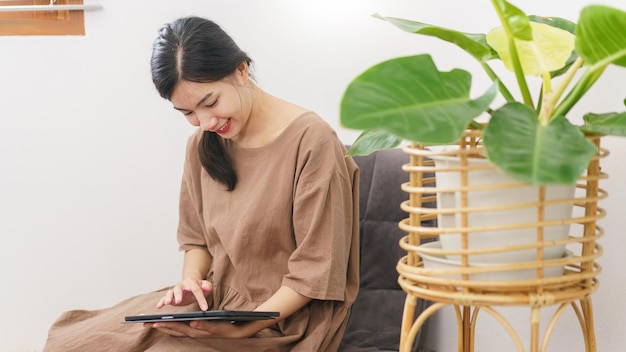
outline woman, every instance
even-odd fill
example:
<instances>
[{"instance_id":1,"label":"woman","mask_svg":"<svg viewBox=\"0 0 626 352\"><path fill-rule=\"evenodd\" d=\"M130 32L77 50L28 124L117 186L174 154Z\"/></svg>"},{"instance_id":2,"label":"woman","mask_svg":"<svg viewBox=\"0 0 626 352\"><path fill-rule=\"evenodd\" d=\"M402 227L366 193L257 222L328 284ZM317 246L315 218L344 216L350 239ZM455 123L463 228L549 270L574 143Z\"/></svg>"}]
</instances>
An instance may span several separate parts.
<instances>
[{"instance_id":1,"label":"woman","mask_svg":"<svg viewBox=\"0 0 626 352\"><path fill-rule=\"evenodd\" d=\"M270 95L254 84L250 77L251 60L219 26L209 20L187 16L164 26L154 44L151 65L153 81L161 96L171 102L197 130L188 141L180 198L180 219L177 238L184 255L183 279L171 288L131 298L113 307L99 311L73 311L64 313L50 329L46 351L334 351L338 348L358 287L358 169L329 125L313 112ZM125 315L154 312L155 306L171 312L213 309L279 311L278 319L237 323L210 321L175 323L120 324Z\"/></svg>"}]
</instances>

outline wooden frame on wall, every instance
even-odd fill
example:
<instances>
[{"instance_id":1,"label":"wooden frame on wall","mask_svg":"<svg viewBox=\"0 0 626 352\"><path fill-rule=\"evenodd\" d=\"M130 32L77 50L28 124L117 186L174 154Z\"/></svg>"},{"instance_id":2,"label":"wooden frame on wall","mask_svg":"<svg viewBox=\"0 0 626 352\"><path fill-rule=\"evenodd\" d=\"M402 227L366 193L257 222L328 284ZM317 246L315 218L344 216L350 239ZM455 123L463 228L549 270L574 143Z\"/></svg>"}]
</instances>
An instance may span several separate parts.
<instances>
[{"instance_id":1,"label":"wooden frame on wall","mask_svg":"<svg viewBox=\"0 0 626 352\"><path fill-rule=\"evenodd\" d=\"M0 35L33 35L85 35L84 20L84 11L24 11L22 12L0 12ZM0 0L0 6L33 5L48 5L51 0ZM84 4L82 0L55 0L54 5Z\"/></svg>"}]
</instances>

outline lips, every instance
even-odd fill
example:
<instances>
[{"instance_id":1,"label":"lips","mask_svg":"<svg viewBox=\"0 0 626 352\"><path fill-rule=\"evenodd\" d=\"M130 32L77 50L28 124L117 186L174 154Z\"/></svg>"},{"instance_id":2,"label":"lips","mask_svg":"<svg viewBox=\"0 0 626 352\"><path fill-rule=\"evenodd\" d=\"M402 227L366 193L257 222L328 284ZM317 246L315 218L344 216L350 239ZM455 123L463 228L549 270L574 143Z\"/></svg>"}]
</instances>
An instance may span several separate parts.
<instances>
[{"instance_id":1,"label":"lips","mask_svg":"<svg viewBox=\"0 0 626 352\"><path fill-rule=\"evenodd\" d=\"M223 134L227 133L230 128L231 124L231 119L229 118L223 125L218 128L215 132L219 134Z\"/></svg>"}]
</instances>

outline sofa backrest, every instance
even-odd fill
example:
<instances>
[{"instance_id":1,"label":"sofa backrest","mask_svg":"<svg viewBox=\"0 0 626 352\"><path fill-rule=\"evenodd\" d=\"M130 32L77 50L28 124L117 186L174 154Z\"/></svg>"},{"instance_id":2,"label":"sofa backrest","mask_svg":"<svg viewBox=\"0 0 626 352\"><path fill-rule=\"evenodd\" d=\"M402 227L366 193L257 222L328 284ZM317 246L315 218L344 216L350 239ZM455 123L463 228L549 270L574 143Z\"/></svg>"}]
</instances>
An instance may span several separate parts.
<instances>
[{"instance_id":1,"label":"sofa backrest","mask_svg":"<svg viewBox=\"0 0 626 352\"><path fill-rule=\"evenodd\" d=\"M400 149L392 149L375 152L366 156L357 156L353 157L360 170L359 198L360 202L360 289L358 297L353 305L351 314L339 352L367 352L398 351L402 319L406 295L399 286L396 266L400 258L407 254L399 245L399 240L407 234L399 228L398 223L409 215L400 208L401 203L409 198L408 194L401 189L401 185L409 180L409 174L402 170L402 166L409 162L409 156ZM416 303L416 316L428 306L428 302L419 299ZM420 351L418 338L413 350Z\"/></svg>"},{"instance_id":2,"label":"sofa backrest","mask_svg":"<svg viewBox=\"0 0 626 352\"><path fill-rule=\"evenodd\" d=\"M407 162L408 156L398 149L379 151L366 156L359 156L353 157L360 169L360 206L361 276L360 280L362 289L401 289L397 283L397 274L395 268L397 262L404 252L397 243L405 234L398 226L398 222L407 217L407 214L400 209L401 202L408 199L408 194L400 189L401 184L408 181L408 174L402 170L402 165Z\"/></svg>"}]
</instances>

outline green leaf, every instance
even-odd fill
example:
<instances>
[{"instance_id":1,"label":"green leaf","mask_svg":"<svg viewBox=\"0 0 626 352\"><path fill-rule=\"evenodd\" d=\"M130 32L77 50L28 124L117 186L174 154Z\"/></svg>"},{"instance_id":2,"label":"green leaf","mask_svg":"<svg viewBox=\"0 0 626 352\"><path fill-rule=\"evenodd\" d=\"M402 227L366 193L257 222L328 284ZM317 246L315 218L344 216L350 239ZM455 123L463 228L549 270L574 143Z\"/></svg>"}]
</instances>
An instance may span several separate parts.
<instances>
[{"instance_id":1,"label":"green leaf","mask_svg":"<svg viewBox=\"0 0 626 352\"><path fill-rule=\"evenodd\" d=\"M529 15L528 18L531 22L541 23L565 30L570 33L575 34L576 24L573 22L567 19L556 17L551 17L533 15Z\"/></svg>"},{"instance_id":2,"label":"green leaf","mask_svg":"<svg viewBox=\"0 0 626 352\"><path fill-rule=\"evenodd\" d=\"M548 17L532 15L527 16L531 22L543 23L551 26L565 30L570 33L575 34L576 24L570 20L557 17ZM578 55L574 49L569 57L564 66L564 67L558 70L551 72L551 77L557 77L565 73L578 57Z\"/></svg>"},{"instance_id":3,"label":"green leaf","mask_svg":"<svg viewBox=\"0 0 626 352\"><path fill-rule=\"evenodd\" d=\"M581 11L578 24L576 28L576 50L587 65L602 66L612 63L626 68L626 12L605 6L597 5L591 5L586 7Z\"/></svg>"},{"instance_id":4,"label":"green leaf","mask_svg":"<svg viewBox=\"0 0 626 352\"><path fill-rule=\"evenodd\" d=\"M532 40L533 36L529 20L523 11L508 2L504 0L492 0L492 1L504 27L511 33L514 38L522 40Z\"/></svg>"},{"instance_id":5,"label":"green leaf","mask_svg":"<svg viewBox=\"0 0 626 352\"><path fill-rule=\"evenodd\" d=\"M539 76L545 73L555 71L563 68L571 56L574 49L575 37L570 32L546 24L533 22L529 25L532 29L533 35L533 40L514 40L518 57L525 75L530 75ZM487 34L487 43L496 50L505 65L510 71L514 71L511 54L509 47L509 41L504 28L500 27L494 29Z\"/></svg>"},{"instance_id":6,"label":"green leaf","mask_svg":"<svg viewBox=\"0 0 626 352\"><path fill-rule=\"evenodd\" d=\"M596 153L597 149L581 132L564 117L552 118L547 126L539 125L536 113L529 107L519 103L509 103L494 112L484 132L484 144L489 160L500 169L515 178L528 183L537 185L554 184L572 184L577 180L586 168L591 157Z\"/></svg>"},{"instance_id":7,"label":"green leaf","mask_svg":"<svg viewBox=\"0 0 626 352\"><path fill-rule=\"evenodd\" d=\"M489 60L498 58L497 54L487 43L484 34L477 34L465 33L450 29L420 22L391 17L386 17L376 14L372 16L386 21L407 32L417 34L435 37L442 40L456 45L479 61L484 62Z\"/></svg>"},{"instance_id":8,"label":"green leaf","mask_svg":"<svg viewBox=\"0 0 626 352\"><path fill-rule=\"evenodd\" d=\"M581 130L586 133L593 133L617 136L626 137L626 112L617 113L613 112L611 113L599 114L589 113L584 116L585 125L580 127Z\"/></svg>"},{"instance_id":9,"label":"green leaf","mask_svg":"<svg viewBox=\"0 0 626 352\"><path fill-rule=\"evenodd\" d=\"M400 145L403 140L382 129L370 129L362 132L361 134L350 147L347 154L352 156L359 155L367 155L377 150L381 150L394 148Z\"/></svg>"},{"instance_id":10,"label":"green leaf","mask_svg":"<svg viewBox=\"0 0 626 352\"><path fill-rule=\"evenodd\" d=\"M340 117L341 123L344 127L363 130L375 128L381 128L402 139L427 144L443 144L456 142L470 122L486 110L497 93L498 86L496 82L481 96L474 100L470 98L471 75L465 71L457 69L447 72L438 71L429 54L392 59L373 66L350 83L342 99Z\"/></svg>"},{"instance_id":11,"label":"green leaf","mask_svg":"<svg viewBox=\"0 0 626 352\"><path fill-rule=\"evenodd\" d=\"M603 73L607 66L612 63L626 68L626 12L616 9L599 5L592 5L584 8L581 12L576 30L576 51L583 60L585 64L589 66L583 75L555 110L555 114L566 115L570 110L587 92Z\"/></svg>"},{"instance_id":12,"label":"green leaf","mask_svg":"<svg viewBox=\"0 0 626 352\"><path fill-rule=\"evenodd\" d=\"M425 23L392 17L385 17L375 13L373 16L386 21L407 32L434 37L447 42L454 44L476 59L480 64L492 81L500 81L499 89L504 98L508 101L514 101L515 99L510 92L487 63L491 59L499 59L498 55L487 43L485 34L478 34L466 33Z\"/></svg>"}]
</instances>

